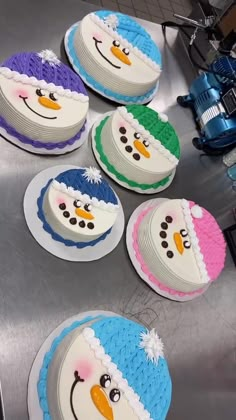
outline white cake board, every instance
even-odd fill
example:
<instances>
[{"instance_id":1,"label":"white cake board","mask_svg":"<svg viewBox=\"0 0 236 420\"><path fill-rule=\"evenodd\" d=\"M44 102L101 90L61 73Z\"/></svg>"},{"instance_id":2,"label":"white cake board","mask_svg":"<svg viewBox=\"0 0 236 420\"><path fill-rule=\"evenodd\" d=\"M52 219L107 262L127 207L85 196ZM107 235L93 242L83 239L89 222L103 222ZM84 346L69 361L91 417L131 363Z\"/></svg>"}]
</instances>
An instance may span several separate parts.
<instances>
[{"instance_id":1,"label":"white cake board","mask_svg":"<svg viewBox=\"0 0 236 420\"><path fill-rule=\"evenodd\" d=\"M115 249L121 239L124 229L124 223L125 223L122 205L118 196L117 198L120 207L116 221L110 233L105 239L92 246L88 246L81 249L71 246L67 246L60 242L53 239L49 233L44 230L42 222L37 215L38 209L37 200L40 195L42 189L50 179L69 169L77 169L77 166L69 165L59 165L47 169L41 172L34 177L28 186L25 193L23 205L26 222L32 235L39 244L50 253L59 258L69 261L73 261L77 262L82 261L91 261L99 259L103 257Z\"/></svg>"},{"instance_id":2,"label":"white cake board","mask_svg":"<svg viewBox=\"0 0 236 420\"><path fill-rule=\"evenodd\" d=\"M85 77L81 74L80 70L74 61L73 57L71 57L68 44L68 39L71 32L75 27L79 25L81 21L79 21L71 26L67 31L64 38L64 44L66 53L71 65L77 74L78 74L85 84L100 95L104 97L117 103L124 104L124 105L133 104L146 104L150 102L155 96L158 90L159 85L159 81L158 81L154 91L153 92L150 96L143 100L134 101L130 100L130 101L119 100L113 96L106 95L103 91L96 89L92 84L87 81L86 77Z\"/></svg>"},{"instance_id":3,"label":"white cake board","mask_svg":"<svg viewBox=\"0 0 236 420\"><path fill-rule=\"evenodd\" d=\"M130 186L126 183L118 179L115 174L111 173L103 162L101 161L99 153L97 150L96 146L95 135L97 127L99 126L103 119L104 119L108 116L112 115L113 111L112 112L108 112L106 113L95 122L92 128L91 134L92 138L92 149L95 157L99 165L106 174L117 183L123 187L132 191L134 191L141 194L153 194L158 193L164 190L169 187L173 180L175 175L176 170L173 171L168 182L165 185L155 189L156 188L151 188L144 190L140 188L136 187L132 187Z\"/></svg>"},{"instance_id":4,"label":"white cake board","mask_svg":"<svg viewBox=\"0 0 236 420\"><path fill-rule=\"evenodd\" d=\"M180 296L176 294L176 295L171 294L161 289L149 279L148 275L144 273L138 260L137 260L135 251L133 247L133 240L132 233L133 235L134 226L140 214L147 208L151 206L156 206L169 199L165 198L155 198L157 199L152 199L145 202L138 206L132 214L128 222L126 233L126 243L129 256L134 267L141 279L145 281L153 290L162 296L171 300L184 302L192 300L203 294L208 288L209 284L203 288L200 292L198 291L190 295Z\"/></svg>"},{"instance_id":5,"label":"white cake board","mask_svg":"<svg viewBox=\"0 0 236 420\"><path fill-rule=\"evenodd\" d=\"M84 143L88 137L88 136L90 129L90 125L87 118L86 126L85 124L85 129L81 134L81 135L80 139L76 140L72 145L68 145L61 149L60 148L56 148L52 150L48 150L45 148L38 148L31 146L33 145L26 144L22 142L17 138L9 134L8 133L4 128L0 126L0 133L1 139L9 141L11 143L21 148L22 149L35 154L44 155L60 155L68 153L73 151L81 147Z\"/></svg>"},{"instance_id":6,"label":"white cake board","mask_svg":"<svg viewBox=\"0 0 236 420\"><path fill-rule=\"evenodd\" d=\"M114 313L109 311L89 311L81 313L66 320L61 324L50 334L42 345L36 356L31 369L28 382L28 399L27 397L28 404L28 408L29 416L30 420L43 420L43 412L40 406L38 397L37 386L40 370L42 366L44 357L46 353L50 350L53 340L60 335L63 330L71 325L74 321L79 321L89 316L95 317L100 315L111 316L118 315Z\"/></svg>"}]
</instances>

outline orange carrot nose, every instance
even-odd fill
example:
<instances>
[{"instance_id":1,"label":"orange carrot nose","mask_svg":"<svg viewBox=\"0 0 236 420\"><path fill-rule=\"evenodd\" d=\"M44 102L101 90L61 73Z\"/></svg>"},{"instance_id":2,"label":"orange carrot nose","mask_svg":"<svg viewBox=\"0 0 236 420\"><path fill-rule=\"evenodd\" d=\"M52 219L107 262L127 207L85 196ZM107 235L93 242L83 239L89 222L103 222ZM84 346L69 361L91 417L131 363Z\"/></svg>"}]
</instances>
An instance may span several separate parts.
<instances>
[{"instance_id":1,"label":"orange carrot nose","mask_svg":"<svg viewBox=\"0 0 236 420\"><path fill-rule=\"evenodd\" d=\"M38 99L38 102L43 106L50 109L56 110L60 110L61 108L61 107L57 102L53 101L50 99L44 96L40 96Z\"/></svg>"},{"instance_id":2,"label":"orange carrot nose","mask_svg":"<svg viewBox=\"0 0 236 420\"><path fill-rule=\"evenodd\" d=\"M150 153L146 148L143 143L138 140L135 140L133 143L135 148L139 151L139 153L143 155L144 157L149 158L151 157Z\"/></svg>"},{"instance_id":3,"label":"orange carrot nose","mask_svg":"<svg viewBox=\"0 0 236 420\"><path fill-rule=\"evenodd\" d=\"M125 64L127 65L131 65L132 64L130 60L126 54L118 47L114 46L112 46L111 49L111 51L116 58L117 58Z\"/></svg>"},{"instance_id":4,"label":"orange carrot nose","mask_svg":"<svg viewBox=\"0 0 236 420\"><path fill-rule=\"evenodd\" d=\"M92 400L97 409L102 416L107 420L114 420L113 411L108 398L106 394L102 388L98 385L94 385L91 389L90 392Z\"/></svg>"},{"instance_id":5,"label":"orange carrot nose","mask_svg":"<svg viewBox=\"0 0 236 420\"><path fill-rule=\"evenodd\" d=\"M94 218L95 217L91 214L93 213L90 213L80 208L76 208L75 211L76 215L84 219L89 220L93 220Z\"/></svg>"},{"instance_id":6,"label":"orange carrot nose","mask_svg":"<svg viewBox=\"0 0 236 420\"><path fill-rule=\"evenodd\" d=\"M184 251L184 248L182 238L180 233L176 232L175 232L173 236L176 247L179 253L182 255Z\"/></svg>"}]
</instances>

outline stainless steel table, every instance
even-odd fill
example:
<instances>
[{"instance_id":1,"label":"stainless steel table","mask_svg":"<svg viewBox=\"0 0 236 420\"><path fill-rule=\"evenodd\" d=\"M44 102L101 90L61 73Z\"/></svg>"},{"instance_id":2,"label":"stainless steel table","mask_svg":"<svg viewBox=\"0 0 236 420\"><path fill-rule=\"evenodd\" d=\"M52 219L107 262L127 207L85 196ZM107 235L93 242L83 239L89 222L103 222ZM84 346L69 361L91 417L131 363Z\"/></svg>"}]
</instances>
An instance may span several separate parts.
<instances>
[{"instance_id":1,"label":"stainless steel table","mask_svg":"<svg viewBox=\"0 0 236 420\"><path fill-rule=\"evenodd\" d=\"M152 327L156 327L163 338L173 380L173 399L168 419L181 420L234 420L236 408L236 272L229 255L224 272L219 280L211 286L205 295L189 303L176 303L163 298L153 292L136 274L127 256L124 236L117 248L109 255L99 261L88 263L71 263L57 259L39 246L28 231L23 215L22 202L25 189L34 175L47 167L61 163L83 165L90 165L95 163L89 144L69 155L54 158L30 155L0 138L0 369L7 420L27 420L27 407L26 402L28 374L35 355L47 335L64 319L82 311L90 309L107 309L132 317ZM167 31L168 45L164 43L160 25L143 22L162 50L164 67L159 93L150 105L158 110L167 112L181 139L182 154L176 177L171 187L163 193L163 197L192 199L209 209L216 217L223 228L232 223L230 211L235 203L235 197L220 158L201 157L191 144L191 138L196 135L190 112L176 105L176 96L187 92L187 87L195 75L174 29ZM94 9L91 5L75 0L60 1L54 0L22 0L17 2L13 0L0 0L0 61L13 53L22 50L39 50L49 47L65 60L62 39L67 27ZM135 208L148 197L129 192L110 181L124 205L126 221ZM89 91L92 123L101 113L114 109L114 105Z\"/></svg>"}]
</instances>

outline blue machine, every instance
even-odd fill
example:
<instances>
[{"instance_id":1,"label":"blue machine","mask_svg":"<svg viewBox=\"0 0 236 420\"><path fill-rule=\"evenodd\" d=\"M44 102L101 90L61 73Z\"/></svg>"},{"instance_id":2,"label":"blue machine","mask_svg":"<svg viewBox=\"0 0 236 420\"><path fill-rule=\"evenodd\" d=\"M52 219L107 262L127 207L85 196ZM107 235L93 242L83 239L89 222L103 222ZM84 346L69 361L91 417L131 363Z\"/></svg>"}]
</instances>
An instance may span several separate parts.
<instances>
[{"instance_id":1,"label":"blue machine","mask_svg":"<svg viewBox=\"0 0 236 420\"><path fill-rule=\"evenodd\" d=\"M193 143L196 148L210 154L216 154L226 152L236 145L236 59L230 57L222 56L215 61L208 69L213 73L204 73L197 78L191 86L189 94L185 96L179 96L177 99L178 103L182 106L191 108L200 134L200 138L194 138Z\"/></svg>"}]
</instances>

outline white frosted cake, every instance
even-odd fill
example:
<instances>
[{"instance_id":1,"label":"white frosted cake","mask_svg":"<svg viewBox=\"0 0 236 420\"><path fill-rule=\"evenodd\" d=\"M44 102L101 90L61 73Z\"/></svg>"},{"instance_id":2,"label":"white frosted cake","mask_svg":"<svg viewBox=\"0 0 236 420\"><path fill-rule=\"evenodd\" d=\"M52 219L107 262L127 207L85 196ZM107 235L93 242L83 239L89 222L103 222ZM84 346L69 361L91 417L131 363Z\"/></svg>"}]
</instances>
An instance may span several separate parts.
<instances>
[{"instance_id":1,"label":"white frosted cake","mask_svg":"<svg viewBox=\"0 0 236 420\"><path fill-rule=\"evenodd\" d=\"M174 129L168 121L167 116L157 112L150 108L143 105L129 105L125 107L120 107L109 116L104 117L97 127L94 133L93 146L95 150L95 155L101 163L104 170L114 179L131 189L139 189L139 191L144 193L148 190L162 190L168 186L172 180L178 163L180 153L179 140Z\"/></svg>"},{"instance_id":2,"label":"white frosted cake","mask_svg":"<svg viewBox=\"0 0 236 420\"><path fill-rule=\"evenodd\" d=\"M120 102L126 103L147 102L155 92L161 71L161 56L158 48L155 43L145 29L132 18L123 14L109 11L101 10L86 16L70 30L66 37L66 49L70 60L75 70L79 72L84 81L100 93L112 98Z\"/></svg>"},{"instance_id":3,"label":"white frosted cake","mask_svg":"<svg viewBox=\"0 0 236 420\"><path fill-rule=\"evenodd\" d=\"M39 152L45 150L53 151L63 149L76 143L79 147L80 137L84 130L89 103L89 99L81 79L67 66L62 63L52 51L46 50L40 53L30 52L16 54L6 60L0 67L0 127L5 130L5 137L10 140L13 138L18 141L18 145L31 145L32 151Z\"/></svg>"},{"instance_id":4,"label":"white frosted cake","mask_svg":"<svg viewBox=\"0 0 236 420\"><path fill-rule=\"evenodd\" d=\"M225 256L225 242L221 231L215 219L208 211L191 201L176 199L171 200L165 200L160 204L147 206L139 216L134 228L133 235L133 245L136 253L136 257L143 271L149 277L150 283L155 289L155 284L170 293L174 291L185 293L191 293L201 290L218 277L224 266Z\"/></svg>"},{"instance_id":5,"label":"white frosted cake","mask_svg":"<svg viewBox=\"0 0 236 420\"><path fill-rule=\"evenodd\" d=\"M74 246L81 248L94 245L105 238L111 231L117 218L119 207L117 196L109 185L102 177L98 168L85 168L71 169L61 173L54 179L50 179L41 192L38 202L38 216L43 223L43 228L56 240L63 243L67 246Z\"/></svg>"},{"instance_id":6,"label":"white frosted cake","mask_svg":"<svg viewBox=\"0 0 236 420\"><path fill-rule=\"evenodd\" d=\"M38 396L44 419L55 420L164 420L169 408L171 397L171 381L166 360L163 353L163 343L153 328L151 332L137 323L119 316L104 316L87 317L68 326L53 342L43 361L38 380Z\"/></svg>"}]
</instances>

